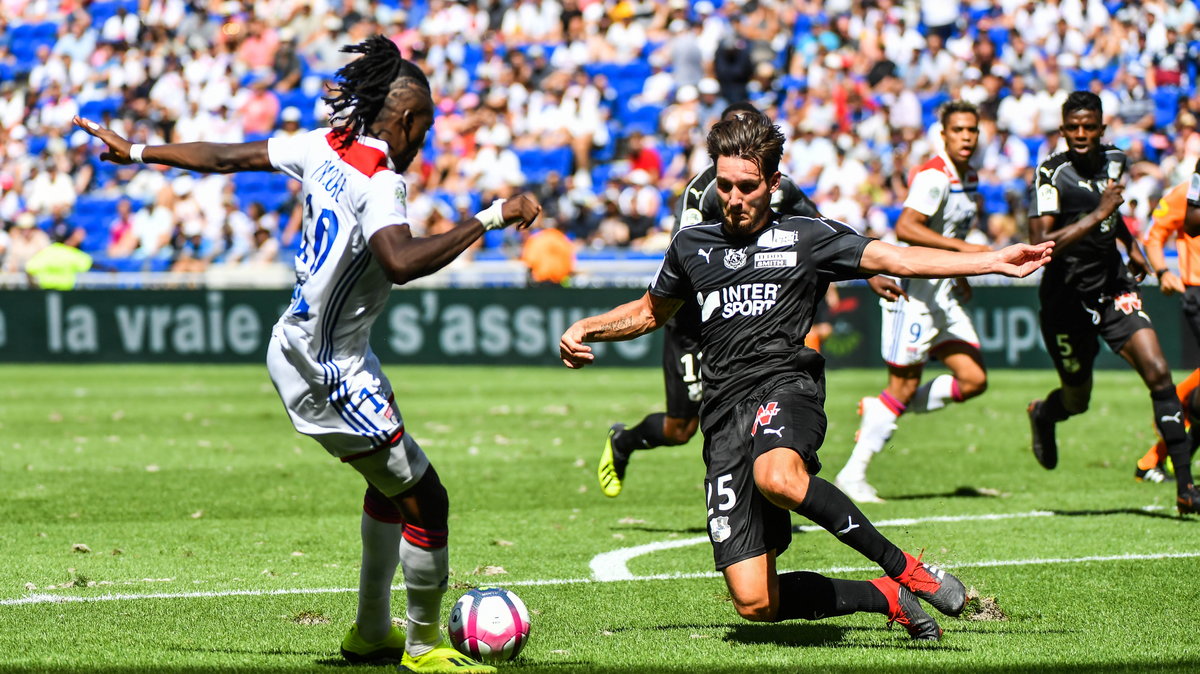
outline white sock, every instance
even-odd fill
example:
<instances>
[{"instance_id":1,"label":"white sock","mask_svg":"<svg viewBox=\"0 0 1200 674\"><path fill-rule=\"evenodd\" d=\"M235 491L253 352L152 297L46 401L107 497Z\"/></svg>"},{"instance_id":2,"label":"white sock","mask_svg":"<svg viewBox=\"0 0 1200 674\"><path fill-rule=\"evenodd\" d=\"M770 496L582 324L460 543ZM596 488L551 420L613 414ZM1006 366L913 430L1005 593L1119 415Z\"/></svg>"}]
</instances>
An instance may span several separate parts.
<instances>
[{"instance_id":1,"label":"white sock","mask_svg":"<svg viewBox=\"0 0 1200 674\"><path fill-rule=\"evenodd\" d=\"M433 649L440 641L440 613L442 598L446 591L448 578L448 547L431 548L418 547L405 538L400 544L400 555L407 595L407 612L406 651L412 656L417 657Z\"/></svg>"},{"instance_id":2,"label":"white sock","mask_svg":"<svg viewBox=\"0 0 1200 674\"><path fill-rule=\"evenodd\" d=\"M859 481L864 479L867 467L874 454L880 452L896 428L897 415L877 398L864 398L862 408L862 417L859 431L855 446L849 459L835 479L845 481Z\"/></svg>"},{"instance_id":3,"label":"white sock","mask_svg":"<svg viewBox=\"0 0 1200 674\"><path fill-rule=\"evenodd\" d=\"M359 586L359 601L356 622L360 636L368 642L377 642L384 639L392 626L390 606L391 588L396 568L400 560L401 524L376 520L364 512L361 523L362 557Z\"/></svg>"},{"instance_id":4,"label":"white sock","mask_svg":"<svg viewBox=\"0 0 1200 674\"><path fill-rule=\"evenodd\" d=\"M942 409L953 399L952 395L955 378L949 374L943 374L919 387L912 400L907 406L906 411L917 413L926 413Z\"/></svg>"}]
</instances>

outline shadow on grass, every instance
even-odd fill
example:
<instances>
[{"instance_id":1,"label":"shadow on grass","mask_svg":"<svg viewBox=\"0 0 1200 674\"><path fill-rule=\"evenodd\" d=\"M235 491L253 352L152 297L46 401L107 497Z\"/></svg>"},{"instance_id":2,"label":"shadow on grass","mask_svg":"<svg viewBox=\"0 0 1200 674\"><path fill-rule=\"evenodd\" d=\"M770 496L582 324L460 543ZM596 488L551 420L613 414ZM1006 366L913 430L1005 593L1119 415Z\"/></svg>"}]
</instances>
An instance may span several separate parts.
<instances>
[{"instance_id":1,"label":"shadow on grass","mask_svg":"<svg viewBox=\"0 0 1200 674\"><path fill-rule=\"evenodd\" d=\"M967 486L960 486L951 491L939 493L910 494L894 496L887 496L887 500L894 501L923 500L930 499L963 498L1000 498L1000 494L983 488Z\"/></svg>"},{"instance_id":2,"label":"shadow on grass","mask_svg":"<svg viewBox=\"0 0 1200 674\"><path fill-rule=\"evenodd\" d=\"M637 531L655 533L699 534L706 534L708 530L704 527L687 527L683 528L657 527L641 526L631 525L629 526L623 526L611 527L612 530L629 531Z\"/></svg>"},{"instance_id":3,"label":"shadow on grass","mask_svg":"<svg viewBox=\"0 0 1200 674\"><path fill-rule=\"evenodd\" d=\"M1119 515L1127 514L1158 519L1163 519L1193 523L1199 520L1189 517L1181 517L1172 511L1150 511L1137 508L1116 508L1114 509L1063 510L1058 509L1049 511L1059 516L1086 516Z\"/></svg>"},{"instance_id":4,"label":"shadow on grass","mask_svg":"<svg viewBox=\"0 0 1200 674\"><path fill-rule=\"evenodd\" d=\"M952 652L970 652L968 648L940 642L918 642L907 638L901 627L895 633L895 638L877 643L846 642L846 635L851 632L863 632L878 633L881 628L818 624L791 623L787 624L750 624L733 626L725 637L726 641L747 644L767 644L793 648L835 648L905 650L913 649Z\"/></svg>"}]
</instances>

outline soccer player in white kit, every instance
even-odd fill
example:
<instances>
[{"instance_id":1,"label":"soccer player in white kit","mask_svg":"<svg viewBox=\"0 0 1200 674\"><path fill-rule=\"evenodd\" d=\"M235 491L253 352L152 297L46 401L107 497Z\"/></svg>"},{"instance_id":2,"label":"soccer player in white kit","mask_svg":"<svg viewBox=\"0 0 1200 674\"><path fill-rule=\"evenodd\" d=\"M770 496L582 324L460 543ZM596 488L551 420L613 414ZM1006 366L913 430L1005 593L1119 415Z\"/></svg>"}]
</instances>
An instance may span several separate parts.
<instances>
[{"instance_id":1,"label":"soccer player in white kit","mask_svg":"<svg viewBox=\"0 0 1200 674\"><path fill-rule=\"evenodd\" d=\"M881 303L883 313L881 351L888 368L888 386L878 395L860 400L861 423L852 454L835 479L839 488L857 502L883 502L865 476L870 459L887 444L902 413L924 413L941 409L950 402L961 402L985 392L987 379L976 330L959 300L968 301L971 289L965 278L953 279L907 279L902 283L909 297ZM946 104L940 114L944 152L918 167L911 177L909 194L896 225L897 239L910 244L963 252L990 251L989 247L963 241L978 214L977 177L969 162L979 144L978 110L969 103L957 101ZM931 355L942 360L951 371L921 385L923 367Z\"/></svg>"},{"instance_id":2,"label":"soccer player in white kit","mask_svg":"<svg viewBox=\"0 0 1200 674\"><path fill-rule=\"evenodd\" d=\"M434 108L426 76L381 35L341 49L359 57L338 71L334 92L327 100L334 112L333 126L293 137L238 144L188 143L149 147L131 142L89 121L75 117L74 123L109 146L101 158L118 163L152 162L201 172L280 171L302 182L304 210L303 242L295 261L297 281L291 303L274 328L267 355L269 373L297 430L318 440L329 453L358 470L368 480L361 526L363 551L357 618L342 643L341 654L351 662L374 663L399 660L403 670L417 672L495 672L454 650L440 633L440 608L448 577L447 530L448 498L437 474L414 439L407 433L389 383L368 343L370 327L384 308L392 286L438 271L487 231L512 223L525 228L541 213L537 202L527 195L500 201L442 235L413 238L406 213L406 184L401 175L417 154L433 121ZM391 624L390 589L398 565L402 567L407 599L405 632Z\"/></svg>"}]
</instances>

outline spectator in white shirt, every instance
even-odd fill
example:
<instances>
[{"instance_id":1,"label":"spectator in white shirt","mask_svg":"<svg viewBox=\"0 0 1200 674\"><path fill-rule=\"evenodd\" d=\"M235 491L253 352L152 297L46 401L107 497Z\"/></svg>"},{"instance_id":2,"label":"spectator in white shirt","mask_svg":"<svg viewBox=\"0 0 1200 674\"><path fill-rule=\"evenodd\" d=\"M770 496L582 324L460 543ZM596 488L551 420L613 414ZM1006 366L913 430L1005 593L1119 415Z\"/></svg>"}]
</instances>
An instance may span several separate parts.
<instances>
[{"instance_id":1,"label":"spectator in white shirt","mask_svg":"<svg viewBox=\"0 0 1200 674\"><path fill-rule=\"evenodd\" d=\"M1014 73L1012 80L1010 92L1001 102L997 111L997 125L1006 127L1014 134L1023 138L1036 136L1039 132L1038 123L1038 101L1034 94L1026 88L1026 82L1024 76Z\"/></svg>"},{"instance_id":2,"label":"spectator in white shirt","mask_svg":"<svg viewBox=\"0 0 1200 674\"><path fill-rule=\"evenodd\" d=\"M116 12L105 21L100 33L101 40L111 43L121 43L129 45L136 44L141 27L141 21L135 13L129 13L123 3L118 3Z\"/></svg>"}]
</instances>

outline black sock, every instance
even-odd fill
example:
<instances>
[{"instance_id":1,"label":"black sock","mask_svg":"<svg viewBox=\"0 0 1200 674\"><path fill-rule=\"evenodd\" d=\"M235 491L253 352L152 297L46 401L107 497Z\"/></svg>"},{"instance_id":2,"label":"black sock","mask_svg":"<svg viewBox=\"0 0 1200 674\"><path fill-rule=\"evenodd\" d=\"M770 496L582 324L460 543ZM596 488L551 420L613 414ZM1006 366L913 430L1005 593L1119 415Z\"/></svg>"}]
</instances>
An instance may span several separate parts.
<instances>
[{"instance_id":1,"label":"black sock","mask_svg":"<svg viewBox=\"0 0 1200 674\"><path fill-rule=\"evenodd\" d=\"M839 538L843 542L881 566L887 575L894 577L904 572L907 561L902 551L881 534L875 528L855 505L852 500L831 484L817 476L811 476L807 493L795 512L811 520Z\"/></svg>"},{"instance_id":2,"label":"black sock","mask_svg":"<svg viewBox=\"0 0 1200 674\"><path fill-rule=\"evenodd\" d=\"M1043 419L1057 423L1067 419L1073 414L1065 408L1062 399L1062 393L1061 389L1055 389L1046 397L1041 406L1040 410L1040 414Z\"/></svg>"},{"instance_id":3,"label":"black sock","mask_svg":"<svg viewBox=\"0 0 1200 674\"><path fill-rule=\"evenodd\" d=\"M813 572L791 572L779 575L779 609L776 617L777 621L797 619L813 620L850 614L861 611L887 614L888 608L887 598L869 581L855 581L829 578Z\"/></svg>"},{"instance_id":4,"label":"black sock","mask_svg":"<svg viewBox=\"0 0 1200 674\"><path fill-rule=\"evenodd\" d=\"M646 416L637 426L627 428L616 435L613 440L614 450L626 456L633 451L654 448L668 444L663 432L666 413L657 413Z\"/></svg>"},{"instance_id":5,"label":"black sock","mask_svg":"<svg viewBox=\"0 0 1200 674\"><path fill-rule=\"evenodd\" d=\"M1182 490L1193 483L1190 465L1191 457L1191 442L1185 430L1183 409L1176 395L1174 387L1168 387L1151 392L1152 406L1157 429L1165 444L1173 465L1178 489Z\"/></svg>"}]
</instances>

